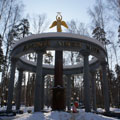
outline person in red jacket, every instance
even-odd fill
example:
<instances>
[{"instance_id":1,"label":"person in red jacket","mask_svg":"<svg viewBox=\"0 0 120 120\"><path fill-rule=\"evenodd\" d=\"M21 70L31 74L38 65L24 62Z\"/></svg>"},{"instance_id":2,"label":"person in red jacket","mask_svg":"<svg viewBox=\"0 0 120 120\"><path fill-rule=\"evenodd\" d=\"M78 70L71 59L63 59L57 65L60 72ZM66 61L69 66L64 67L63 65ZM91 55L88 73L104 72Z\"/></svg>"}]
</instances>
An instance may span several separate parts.
<instances>
[{"instance_id":1,"label":"person in red jacket","mask_svg":"<svg viewBox=\"0 0 120 120\"><path fill-rule=\"evenodd\" d=\"M79 105L78 102L74 102L73 107L73 113L79 112L77 110L77 109Z\"/></svg>"}]
</instances>

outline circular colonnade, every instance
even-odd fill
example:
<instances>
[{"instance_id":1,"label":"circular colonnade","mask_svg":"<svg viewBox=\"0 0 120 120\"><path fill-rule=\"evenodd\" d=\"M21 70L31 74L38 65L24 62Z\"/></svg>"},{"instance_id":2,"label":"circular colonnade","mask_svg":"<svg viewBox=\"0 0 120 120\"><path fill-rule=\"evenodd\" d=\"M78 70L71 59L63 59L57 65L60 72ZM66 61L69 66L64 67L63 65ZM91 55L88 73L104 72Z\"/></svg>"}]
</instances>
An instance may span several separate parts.
<instances>
[{"instance_id":1,"label":"circular colonnade","mask_svg":"<svg viewBox=\"0 0 120 120\"><path fill-rule=\"evenodd\" d=\"M46 33L34 35L24 38L20 40L14 45L12 50L11 53L11 70L9 86L8 97L8 101L7 110L10 111L12 110L12 105L13 93L14 83L15 71L16 67L17 67L19 71L18 86L18 92L16 104L16 108L19 109L20 107L20 100L21 88L23 73L23 71L35 72L36 74L35 87L34 106L34 110L37 111L41 111L43 108L43 98L44 80L43 80L45 75L49 74L54 75L54 66L50 65L44 65L42 64L43 54L44 54L46 50L71 51L77 51L81 53L84 59L83 64L74 65L68 66L63 66L63 74L67 75L68 76L68 80L67 84L68 88L68 91L70 91L70 75L83 73L84 89L84 99L85 109L86 113L91 111L90 104L90 80L89 73L92 73L91 77L94 90L93 109L96 109L95 84L95 76L94 74L95 70L101 66L102 72L102 78L104 95L104 99L105 109L107 113L109 110L109 103L108 86L108 82L106 78L106 58L107 54L104 45L99 41L85 36L77 35L79 34L63 33L58 32L56 33ZM33 62L28 60L23 57L24 55L30 53L34 53L32 52L36 52L37 56L37 62ZM70 92L68 92L67 102L68 108L69 110L70 108ZM95 56L93 57L95 58L90 61L89 60L89 55Z\"/></svg>"}]
</instances>

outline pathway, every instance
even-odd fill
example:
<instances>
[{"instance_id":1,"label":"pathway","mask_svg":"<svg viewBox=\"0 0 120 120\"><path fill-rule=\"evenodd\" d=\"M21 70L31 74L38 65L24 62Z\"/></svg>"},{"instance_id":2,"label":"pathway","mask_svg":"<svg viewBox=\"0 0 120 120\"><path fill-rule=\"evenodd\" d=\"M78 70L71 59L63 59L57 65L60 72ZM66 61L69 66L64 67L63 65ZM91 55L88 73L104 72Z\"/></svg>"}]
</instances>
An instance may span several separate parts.
<instances>
[{"instance_id":1,"label":"pathway","mask_svg":"<svg viewBox=\"0 0 120 120\"><path fill-rule=\"evenodd\" d=\"M76 120L76 116L78 116L78 113L71 113L71 117L70 120Z\"/></svg>"},{"instance_id":2,"label":"pathway","mask_svg":"<svg viewBox=\"0 0 120 120\"><path fill-rule=\"evenodd\" d=\"M17 115L17 116L5 117L0 117L0 120L13 120L22 116L24 115Z\"/></svg>"}]
</instances>

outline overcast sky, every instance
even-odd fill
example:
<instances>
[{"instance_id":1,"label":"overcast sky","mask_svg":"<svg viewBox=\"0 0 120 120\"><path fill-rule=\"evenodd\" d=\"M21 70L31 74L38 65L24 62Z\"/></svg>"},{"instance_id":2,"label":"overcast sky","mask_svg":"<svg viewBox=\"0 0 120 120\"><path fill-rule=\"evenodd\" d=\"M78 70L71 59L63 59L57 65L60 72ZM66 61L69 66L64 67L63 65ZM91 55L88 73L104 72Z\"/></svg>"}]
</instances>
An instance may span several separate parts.
<instances>
[{"instance_id":1,"label":"overcast sky","mask_svg":"<svg viewBox=\"0 0 120 120\"><path fill-rule=\"evenodd\" d=\"M68 21L70 21L72 19L77 20L79 21L87 24L88 23L90 19L88 14L87 12L89 7L92 7L95 1L96 0L23 0L23 2L25 6L25 14L29 14L31 16L35 14L41 14L45 13L46 14L48 19L50 20L48 21L54 21L56 18L57 13L55 12L61 12L62 16L63 16L63 20Z\"/></svg>"}]
</instances>

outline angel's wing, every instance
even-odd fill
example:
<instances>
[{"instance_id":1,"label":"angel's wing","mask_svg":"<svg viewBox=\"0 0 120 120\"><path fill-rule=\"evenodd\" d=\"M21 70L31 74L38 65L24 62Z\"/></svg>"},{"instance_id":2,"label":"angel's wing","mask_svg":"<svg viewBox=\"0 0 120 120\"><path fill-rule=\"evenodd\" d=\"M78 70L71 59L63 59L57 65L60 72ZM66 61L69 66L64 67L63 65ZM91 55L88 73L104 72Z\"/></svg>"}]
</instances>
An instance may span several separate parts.
<instances>
[{"instance_id":1,"label":"angel's wing","mask_svg":"<svg viewBox=\"0 0 120 120\"><path fill-rule=\"evenodd\" d=\"M67 28L68 28L67 23L66 25L65 21L62 21L61 24L62 25Z\"/></svg>"},{"instance_id":2,"label":"angel's wing","mask_svg":"<svg viewBox=\"0 0 120 120\"><path fill-rule=\"evenodd\" d=\"M55 20L49 28L51 28L57 25L57 22Z\"/></svg>"}]
</instances>

